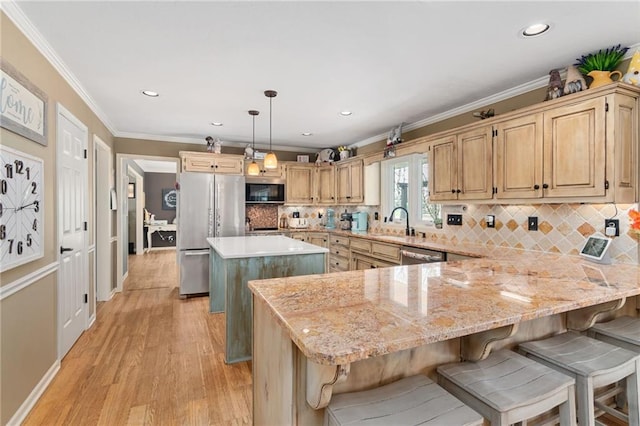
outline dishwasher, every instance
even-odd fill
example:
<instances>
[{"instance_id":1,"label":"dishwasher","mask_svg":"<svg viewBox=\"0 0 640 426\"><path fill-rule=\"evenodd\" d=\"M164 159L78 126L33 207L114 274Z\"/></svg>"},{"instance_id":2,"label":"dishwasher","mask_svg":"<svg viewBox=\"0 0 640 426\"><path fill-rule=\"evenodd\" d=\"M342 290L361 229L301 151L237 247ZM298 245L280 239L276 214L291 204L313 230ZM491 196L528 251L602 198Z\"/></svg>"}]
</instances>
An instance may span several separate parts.
<instances>
[{"instance_id":1,"label":"dishwasher","mask_svg":"<svg viewBox=\"0 0 640 426\"><path fill-rule=\"evenodd\" d=\"M408 265L441 262L446 261L446 253L438 251L407 246L401 246L401 265Z\"/></svg>"}]
</instances>

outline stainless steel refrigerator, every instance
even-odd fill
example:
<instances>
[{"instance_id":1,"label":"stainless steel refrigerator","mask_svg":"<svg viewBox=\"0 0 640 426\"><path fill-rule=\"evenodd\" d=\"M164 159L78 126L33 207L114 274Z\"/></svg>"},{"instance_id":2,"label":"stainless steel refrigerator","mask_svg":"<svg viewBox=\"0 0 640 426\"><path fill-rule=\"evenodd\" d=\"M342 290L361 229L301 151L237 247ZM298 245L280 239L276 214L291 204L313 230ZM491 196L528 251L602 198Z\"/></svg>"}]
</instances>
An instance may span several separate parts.
<instances>
[{"instance_id":1,"label":"stainless steel refrigerator","mask_svg":"<svg viewBox=\"0 0 640 426\"><path fill-rule=\"evenodd\" d=\"M179 186L177 202L177 249L180 291L180 297L209 292L209 246L205 238L244 235L245 225L245 176L217 175L206 173L185 172L178 175Z\"/></svg>"}]
</instances>

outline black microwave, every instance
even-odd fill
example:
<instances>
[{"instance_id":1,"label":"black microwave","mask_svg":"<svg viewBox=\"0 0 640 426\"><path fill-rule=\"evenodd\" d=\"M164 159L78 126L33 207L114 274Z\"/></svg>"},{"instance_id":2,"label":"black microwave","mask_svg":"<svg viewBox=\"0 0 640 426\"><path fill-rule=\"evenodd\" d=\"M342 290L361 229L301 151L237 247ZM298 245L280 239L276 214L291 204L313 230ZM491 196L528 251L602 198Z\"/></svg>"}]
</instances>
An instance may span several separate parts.
<instances>
[{"instance_id":1,"label":"black microwave","mask_svg":"<svg viewBox=\"0 0 640 426\"><path fill-rule=\"evenodd\" d=\"M285 185L283 181L279 179L267 178L247 178L246 182L245 197L246 203L252 203L257 204L261 203L284 204L285 198Z\"/></svg>"}]
</instances>

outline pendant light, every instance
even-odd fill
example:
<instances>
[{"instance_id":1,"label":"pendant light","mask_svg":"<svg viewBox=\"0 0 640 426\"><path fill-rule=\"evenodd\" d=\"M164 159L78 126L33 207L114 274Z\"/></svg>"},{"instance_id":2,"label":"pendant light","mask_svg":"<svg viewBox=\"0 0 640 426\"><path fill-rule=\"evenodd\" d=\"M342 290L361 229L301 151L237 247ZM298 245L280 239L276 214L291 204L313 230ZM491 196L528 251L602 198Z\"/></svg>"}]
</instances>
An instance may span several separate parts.
<instances>
[{"instance_id":1,"label":"pendant light","mask_svg":"<svg viewBox=\"0 0 640 426\"><path fill-rule=\"evenodd\" d=\"M252 116L253 120L253 142L252 146L253 150L252 157L252 161L247 170L247 174L251 176L258 176L260 173L260 168L255 161L255 116L259 115L259 111L255 110L249 110L248 113Z\"/></svg>"},{"instance_id":2,"label":"pendant light","mask_svg":"<svg viewBox=\"0 0 640 426\"><path fill-rule=\"evenodd\" d=\"M277 92L273 90L268 90L263 93L269 98L270 106L269 104L270 116L270 120L269 127L270 125L269 144L269 151L266 155L264 161L264 165L265 169L276 169L278 166L278 162L277 158L275 154L272 150L272 99L277 96Z\"/></svg>"}]
</instances>

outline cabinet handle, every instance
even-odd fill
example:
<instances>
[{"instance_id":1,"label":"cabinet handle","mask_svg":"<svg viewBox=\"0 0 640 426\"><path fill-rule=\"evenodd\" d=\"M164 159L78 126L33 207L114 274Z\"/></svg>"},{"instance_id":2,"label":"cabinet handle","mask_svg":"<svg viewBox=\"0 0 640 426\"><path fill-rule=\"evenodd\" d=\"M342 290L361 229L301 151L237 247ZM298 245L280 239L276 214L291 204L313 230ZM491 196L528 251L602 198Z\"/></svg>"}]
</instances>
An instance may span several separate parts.
<instances>
[{"instance_id":1,"label":"cabinet handle","mask_svg":"<svg viewBox=\"0 0 640 426\"><path fill-rule=\"evenodd\" d=\"M455 188L454 190L453 188L451 191L452 194L455 194L456 192Z\"/></svg>"},{"instance_id":2,"label":"cabinet handle","mask_svg":"<svg viewBox=\"0 0 640 426\"><path fill-rule=\"evenodd\" d=\"M548 189L549 185L545 183L543 185L543 189Z\"/></svg>"},{"instance_id":3,"label":"cabinet handle","mask_svg":"<svg viewBox=\"0 0 640 426\"><path fill-rule=\"evenodd\" d=\"M378 267L375 265L371 265L370 269L371 267L371 269L375 269Z\"/></svg>"},{"instance_id":4,"label":"cabinet handle","mask_svg":"<svg viewBox=\"0 0 640 426\"><path fill-rule=\"evenodd\" d=\"M534 185L534 190L539 190L540 188L541 187L537 184Z\"/></svg>"},{"instance_id":5,"label":"cabinet handle","mask_svg":"<svg viewBox=\"0 0 640 426\"><path fill-rule=\"evenodd\" d=\"M462 190L458 189L457 188L456 193L461 193L461 191Z\"/></svg>"}]
</instances>

